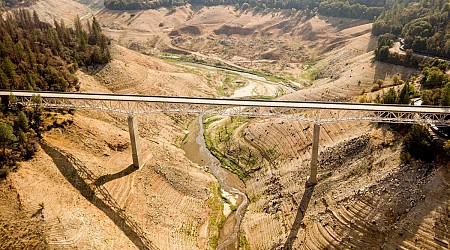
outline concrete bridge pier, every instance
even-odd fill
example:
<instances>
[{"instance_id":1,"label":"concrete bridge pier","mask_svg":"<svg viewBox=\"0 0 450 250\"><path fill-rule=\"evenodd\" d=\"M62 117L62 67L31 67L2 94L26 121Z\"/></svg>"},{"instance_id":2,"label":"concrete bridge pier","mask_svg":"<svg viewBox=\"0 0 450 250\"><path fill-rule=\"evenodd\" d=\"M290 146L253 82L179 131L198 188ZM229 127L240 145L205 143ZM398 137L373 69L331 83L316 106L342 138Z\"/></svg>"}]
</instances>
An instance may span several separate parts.
<instances>
[{"instance_id":1,"label":"concrete bridge pier","mask_svg":"<svg viewBox=\"0 0 450 250\"><path fill-rule=\"evenodd\" d=\"M314 124L313 135L312 150L310 166L310 176L308 176L307 183L309 185L316 185L317 183L317 173L318 153L319 144L320 132L320 124Z\"/></svg>"},{"instance_id":2,"label":"concrete bridge pier","mask_svg":"<svg viewBox=\"0 0 450 250\"><path fill-rule=\"evenodd\" d=\"M141 168L143 164L142 161L141 144L140 146L139 134L138 129L137 116L130 115L129 117L128 115L128 121L130 137L132 149L132 152L133 164L135 168Z\"/></svg>"}]
</instances>

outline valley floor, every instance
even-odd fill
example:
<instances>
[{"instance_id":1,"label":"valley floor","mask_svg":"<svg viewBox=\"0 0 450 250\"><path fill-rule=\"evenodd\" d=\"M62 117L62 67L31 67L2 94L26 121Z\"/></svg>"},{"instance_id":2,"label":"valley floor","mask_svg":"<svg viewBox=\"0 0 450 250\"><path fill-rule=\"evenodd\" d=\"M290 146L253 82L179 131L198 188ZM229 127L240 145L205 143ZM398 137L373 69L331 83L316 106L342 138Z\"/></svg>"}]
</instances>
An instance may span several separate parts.
<instances>
[{"instance_id":1,"label":"valley floor","mask_svg":"<svg viewBox=\"0 0 450 250\"><path fill-rule=\"evenodd\" d=\"M0 227L4 237L0 237L0 248L17 249L128 249L147 248L170 249L214 249L218 243L224 200L216 179L182 149L189 137L189 124L197 118L192 116L155 114L138 118L146 165L141 169L133 169L126 117L91 111L75 111L72 126L53 129L45 134L36 156L0 182ZM250 172L244 188L250 202L240 228L239 249L448 249L450 236L450 166L448 162L426 164L415 160L401 162L402 135L387 125L360 123L324 124L321 128L319 170L319 184L312 187L305 186L309 168L312 132L312 124L278 119L249 119L242 121L219 117L205 127L218 142L219 133L227 123L231 139L217 148L230 151L227 157L247 163L241 166ZM389 87L393 75L400 74L405 80L419 72L415 70L374 61L373 51L377 39L371 35L371 24L364 21L317 16L307 20L299 14L291 15L286 11L276 11L272 13L240 12L225 6L200 8L186 5L171 12L167 9L122 12L103 9L95 15L111 40L112 62L100 68L78 71L82 92L209 97L254 95L285 100L357 101L363 93L374 96L385 91L369 92L374 81L382 78ZM43 2L31 7L49 19L64 17L69 24L76 14L88 16L96 12L83 5L69 0ZM234 68L281 76L287 85L299 90L289 93L276 86L218 69L208 69L192 62L210 65L220 63ZM172 55L169 51L186 52L188 56ZM73 11L60 12L61 8Z\"/></svg>"}]
</instances>

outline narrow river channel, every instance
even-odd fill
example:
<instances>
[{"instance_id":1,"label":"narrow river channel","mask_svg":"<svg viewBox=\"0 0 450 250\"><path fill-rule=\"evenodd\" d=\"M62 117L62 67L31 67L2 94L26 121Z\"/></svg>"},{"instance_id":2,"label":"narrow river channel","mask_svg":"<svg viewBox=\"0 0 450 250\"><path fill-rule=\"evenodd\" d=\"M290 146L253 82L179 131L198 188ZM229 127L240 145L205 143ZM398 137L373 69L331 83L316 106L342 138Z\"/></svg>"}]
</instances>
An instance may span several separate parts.
<instances>
[{"instance_id":1,"label":"narrow river channel","mask_svg":"<svg viewBox=\"0 0 450 250\"><path fill-rule=\"evenodd\" d=\"M226 169L222 168L219 160L207 149L204 134L203 115L200 115L197 120L192 121L188 129L189 134L182 148L184 149L187 158L196 163L207 168L211 174L213 174L217 180L222 190L232 195L237 195L236 203L237 209L228 216L220 229L217 249L236 249L238 242L238 236L240 225L248 204L248 199L244 192L244 184L237 175Z\"/></svg>"},{"instance_id":2,"label":"narrow river channel","mask_svg":"<svg viewBox=\"0 0 450 250\"><path fill-rule=\"evenodd\" d=\"M236 74L248 79L255 81L257 81L267 85L271 85L276 86L282 89L284 94L295 92L295 90L291 87L285 84L278 82L271 81L266 79L265 77L259 76L255 74L244 72L229 69L225 69L217 67L206 65L195 63L180 63L178 64L183 65L187 67L196 68L201 68L210 70L214 70L226 72ZM294 83L296 82L290 81L295 85L299 85L299 83Z\"/></svg>"},{"instance_id":3,"label":"narrow river channel","mask_svg":"<svg viewBox=\"0 0 450 250\"><path fill-rule=\"evenodd\" d=\"M230 194L238 197L236 205L237 209L229 214L222 226L219 233L218 245L216 249L220 250L225 249L238 249L239 240L238 235L241 223L249 201L244 191L245 185L236 174L222 167L220 161L207 149L204 134L203 113L196 120L191 123L187 131L188 135L184 145L182 147L186 154L187 158L201 166L205 166L215 177L220 185L222 190ZM291 88L278 83L269 81L257 75L235 71L225 70L226 71L238 74L248 79L259 82L268 86L276 86L283 89L283 93L290 93L295 91ZM212 70L224 70L215 68L209 66L193 64L188 64L192 67L206 68Z\"/></svg>"},{"instance_id":4,"label":"narrow river channel","mask_svg":"<svg viewBox=\"0 0 450 250\"><path fill-rule=\"evenodd\" d=\"M210 172L215 176L223 190L229 193L238 195L238 206L235 212L233 212L225 222L220 233L219 240L221 239L224 241L219 241L220 243L216 249L225 249L229 246L235 245L238 241L238 234L241 222L245 212L246 207L248 203L248 199L243 190L243 183L237 183L236 181L237 175L226 169L222 168L219 160L207 149L204 134L203 115L198 116L199 132L195 142L200 146L200 152L205 155L208 161L207 166ZM231 233L226 229L233 225ZM235 218L230 218L233 214ZM227 234L229 235L222 235Z\"/></svg>"}]
</instances>

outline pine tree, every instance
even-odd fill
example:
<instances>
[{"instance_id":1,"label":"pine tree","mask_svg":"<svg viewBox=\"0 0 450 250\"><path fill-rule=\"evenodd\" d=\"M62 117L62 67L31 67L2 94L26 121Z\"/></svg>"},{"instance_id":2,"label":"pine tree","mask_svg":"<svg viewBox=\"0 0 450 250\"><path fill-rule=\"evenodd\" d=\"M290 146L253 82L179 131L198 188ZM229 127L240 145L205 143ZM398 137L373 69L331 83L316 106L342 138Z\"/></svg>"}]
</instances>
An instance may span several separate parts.
<instances>
[{"instance_id":1,"label":"pine tree","mask_svg":"<svg viewBox=\"0 0 450 250\"><path fill-rule=\"evenodd\" d=\"M4 157L6 157L6 150L7 148L11 143L16 141L17 139L13 133L13 127L8 124L4 122L0 122L0 144L2 151L3 158Z\"/></svg>"},{"instance_id":2,"label":"pine tree","mask_svg":"<svg viewBox=\"0 0 450 250\"><path fill-rule=\"evenodd\" d=\"M25 132L29 129L29 122L27 117L23 111L20 111L18 115L18 125L21 130Z\"/></svg>"},{"instance_id":3,"label":"pine tree","mask_svg":"<svg viewBox=\"0 0 450 250\"><path fill-rule=\"evenodd\" d=\"M77 15L74 21L75 33L77 40L80 46L80 51L85 51L86 49L87 41L85 33L82 27L81 21L78 15Z\"/></svg>"},{"instance_id":4,"label":"pine tree","mask_svg":"<svg viewBox=\"0 0 450 250\"><path fill-rule=\"evenodd\" d=\"M441 93L441 96L440 105L445 106L450 106L450 82L446 84Z\"/></svg>"},{"instance_id":5,"label":"pine tree","mask_svg":"<svg viewBox=\"0 0 450 250\"><path fill-rule=\"evenodd\" d=\"M36 58L34 53L31 49L27 40L24 47L24 48L26 52L28 62L29 66L35 70L36 69L36 65L37 63Z\"/></svg>"},{"instance_id":6,"label":"pine tree","mask_svg":"<svg viewBox=\"0 0 450 250\"><path fill-rule=\"evenodd\" d=\"M397 102L397 93L392 87L388 92L383 95L383 99L382 99L384 104L396 104Z\"/></svg>"},{"instance_id":7,"label":"pine tree","mask_svg":"<svg viewBox=\"0 0 450 250\"><path fill-rule=\"evenodd\" d=\"M402 104L409 104L410 98L409 91L410 93L410 87L408 82L405 82L404 86L403 87L400 92L399 97L399 103Z\"/></svg>"},{"instance_id":8,"label":"pine tree","mask_svg":"<svg viewBox=\"0 0 450 250\"><path fill-rule=\"evenodd\" d=\"M13 85L17 83L18 77L16 71L16 65L8 58L10 57L6 57L3 62L2 65L2 69L3 71L10 80L10 81Z\"/></svg>"},{"instance_id":9,"label":"pine tree","mask_svg":"<svg viewBox=\"0 0 450 250\"><path fill-rule=\"evenodd\" d=\"M10 89L9 79L2 69L0 69L0 89Z\"/></svg>"}]
</instances>

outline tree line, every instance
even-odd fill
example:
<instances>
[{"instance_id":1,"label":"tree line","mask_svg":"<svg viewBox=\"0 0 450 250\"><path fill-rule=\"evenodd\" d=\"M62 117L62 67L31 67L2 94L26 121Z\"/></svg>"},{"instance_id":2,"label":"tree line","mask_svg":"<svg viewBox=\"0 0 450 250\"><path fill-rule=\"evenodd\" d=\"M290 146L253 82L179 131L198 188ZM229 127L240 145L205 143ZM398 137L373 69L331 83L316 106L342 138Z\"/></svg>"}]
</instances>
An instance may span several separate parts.
<instances>
[{"instance_id":1,"label":"tree line","mask_svg":"<svg viewBox=\"0 0 450 250\"><path fill-rule=\"evenodd\" d=\"M374 23L372 33L378 36L388 36L392 40L403 37L404 51L409 49L413 52L425 53L430 56L436 56L446 58L450 58L450 2L447 0L423 0L419 2L394 2L391 8L387 9ZM392 63L404 64L410 61L398 56L388 57L386 51L390 46L387 44L378 43L378 50L382 50L381 56L376 58L382 61L388 61ZM419 66L414 63L406 66Z\"/></svg>"},{"instance_id":2,"label":"tree line","mask_svg":"<svg viewBox=\"0 0 450 250\"><path fill-rule=\"evenodd\" d=\"M157 0L153 1L139 0L105 0L105 6L110 9L117 10L129 10L154 9L164 7L172 7L181 6L189 3L191 4L208 6L227 5L232 5L239 9L246 9L250 7L261 9L289 9L300 10L306 13L317 13L330 16L356 18L372 20L383 12L386 4L385 0L376 1L372 0Z\"/></svg>"},{"instance_id":3,"label":"tree line","mask_svg":"<svg viewBox=\"0 0 450 250\"><path fill-rule=\"evenodd\" d=\"M449 63L444 60L432 57L431 55L450 58L450 2L447 0L424 0L412 3L396 1L392 0L394 3L393 7L382 14L375 22L372 29L373 34L378 35L378 44L375 50L375 58L380 61L421 69L422 71L420 82L424 90L420 94L424 105L437 105L450 106L450 77L446 72L449 68ZM387 103L404 103L399 101L399 95L394 90L390 90L380 98L380 102ZM393 45L395 40L402 36L405 54L393 53L389 50ZM423 56L415 52L423 52L429 56Z\"/></svg>"},{"instance_id":4,"label":"tree line","mask_svg":"<svg viewBox=\"0 0 450 250\"><path fill-rule=\"evenodd\" d=\"M74 88L79 80L73 75L79 66L86 66L106 63L111 59L108 47L109 42L105 35L101 33L101 27L94 18L92 23L88 22L85 29L78 17L74 22L74 27L69 28L62 22L55 21L53 26L40 20L36 12L32 13L25 10L19 10L0 19L0 89L66 91Z\"/></svg>"},{"instance_id":5,"label":"tree line","mask_svg":"<svg viewBox=\"0 0 450 250\"><path fill-rule=\"evenodd\" d=\"M80 18L75 18L73 27L67 27L63 21L54 21L53 25L47 23L40 20L36 12L32 13L26 10L21 9L0 17L0 89L13 90L58 91L68 91L77 89L79 85L75 73L80 66L88 66L107 63L111 58L108 47L109 41L103 33L99 24L95 18L86 24L82 24ZM15 102L15 97L1 97L0 112L0 177L16 166L17 161L29 159L36 150L35 139L43 129L42 120L43 115L41 109L30 109L10 104ZM36 98L36 102L38 105L40 99Z\"/></svg>"}]
</instances>

